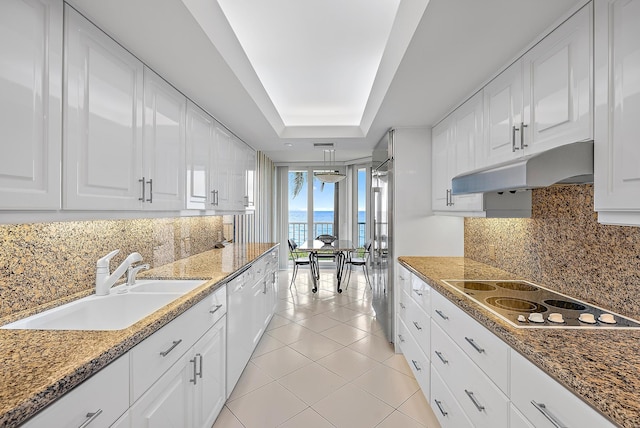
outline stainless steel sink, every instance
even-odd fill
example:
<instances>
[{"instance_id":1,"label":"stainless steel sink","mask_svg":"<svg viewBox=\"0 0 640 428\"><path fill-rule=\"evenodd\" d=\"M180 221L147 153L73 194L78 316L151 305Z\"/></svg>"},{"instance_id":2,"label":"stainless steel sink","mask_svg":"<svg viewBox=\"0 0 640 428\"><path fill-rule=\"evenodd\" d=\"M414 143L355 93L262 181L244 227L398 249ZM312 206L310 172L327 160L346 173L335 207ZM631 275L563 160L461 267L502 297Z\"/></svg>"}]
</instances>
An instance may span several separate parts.
<instances>
[{"instance_id":1,"label":"stainless steel sink","mask_svg":"<svg viewBox=\"0 0 640 428\"><path fill-rule=\"evenodd\" d=\"M127 328L170 303L176 299L206 282L201 280L194 281L170 280L164 281L155 280L151 281L141 281L127 292L123 294L124 286L112 288L110 295L104 296L92 295L0 327L6 329L70 330L119 330Z\"/></svg>"}]
</instances>

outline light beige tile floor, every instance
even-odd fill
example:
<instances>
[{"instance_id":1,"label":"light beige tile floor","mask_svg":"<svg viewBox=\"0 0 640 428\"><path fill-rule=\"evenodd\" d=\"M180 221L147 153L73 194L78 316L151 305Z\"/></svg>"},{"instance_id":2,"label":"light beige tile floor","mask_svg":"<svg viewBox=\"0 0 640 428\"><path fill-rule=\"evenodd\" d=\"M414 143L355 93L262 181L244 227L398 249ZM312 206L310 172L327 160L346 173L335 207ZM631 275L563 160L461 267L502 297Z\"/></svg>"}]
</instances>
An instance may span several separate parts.
<instances>
[{"instance_id":1,"label":"light beige tile floor","mask_svg":"<svg viewBox=\"0 0 640 428\"><path fill-rule=\"evenodd\" d=\"M335 293L334 271L327 267L322 267L319 293L312 294L308 270L300 269L295 286L289 289L290 271L280 271L279 296L277 311L213 428L333 428L440 428L438 423L403 356L394 352L393 345L388 343L371 307L371 293L361 271L353 271L348 289L341 294Z\"/></svg>"}]
</instances>

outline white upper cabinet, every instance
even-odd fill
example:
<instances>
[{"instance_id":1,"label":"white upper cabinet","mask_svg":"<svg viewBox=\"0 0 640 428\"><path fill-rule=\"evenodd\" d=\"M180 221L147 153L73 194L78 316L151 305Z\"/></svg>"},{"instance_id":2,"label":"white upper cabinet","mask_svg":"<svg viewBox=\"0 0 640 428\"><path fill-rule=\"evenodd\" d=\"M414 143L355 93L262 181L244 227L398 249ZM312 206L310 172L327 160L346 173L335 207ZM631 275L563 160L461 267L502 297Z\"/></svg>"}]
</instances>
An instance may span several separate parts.
<instances>
[{"instance_id":1,"label":"white upper cabinet","mask_svg":"<svg viewBox=\"0 0 640 428\"><path fill-rule=\"evenodd\" d=\"M66 75L66 101L64 105L64 154L65 174L63 200L65 209L117 210L140 209L142 201L142 182L143 74L143 64L72 8L66 7L65 35Z\"/></svg>"},{"instance_id":2,"label":"white upper cabinet","mask_svg":"<svg viewBox=\"0 0 640 428\"><path fill-rule=\"evenodd\" d=\"M483 126L482 90L466 102L441 123L433 129L432 136L433 187L432 196L432 206L434 211L463 212L482 211L482 194L460 195L455 196L451 194L451 179L459 174L474 169L476 162L476 151L482 148Z\"/></svg>"},{"instance_id":3,"label":"white upper cabinet","mask_svg":"<svg viewBox=\"0 0 640 428\"><path fill-rule=\"evenodd\" d=\"M0 209L33 210L48 209L55 210L60 208L61 141L62 25L62 2L53 0L1 0L0 5L0 95L0 194Z\"/></svg>"},{"instance_id":4,"label":"white upper cabinet","mask_svg":"<svg viewBox=\"0 0 640 428\"><path fill-rule=\"evenodd\" d=\"M479 154L477 167L481 167L501 163L514 158L520 147L519 135L516 135L516 129L522 121L522 101L523 97L522 82L522 66L520 60L512 65L484 87L484 117L485 133L483 149Z\"/></svg>"},{"instance_id":5,"label":"white upper cabinet","mask_svg":"<svg viewBox=\"0 0 640 428\"><path fill-rule=\"evenodd\" d=\"M143 145L143 174L141 178L144 182L144 207L148 209L161 210L179 210L184 208L185 181L186 97L145 66L144 73L144 91L145 119Z\"/></svg>"},{"instance_id":6,"label":"white upper cabinet","mask_svg":"<svg viewBox=\"0 0 640 428\"><path fill-rule=\"evenodd\" d=\"M484 114L485 130L484 149L477 158L479 167L499 164L522 156L541 152L565 144L592 139L592 98L591 47L592 7L589 3L552 32L487 85L484 89Z\"/></svg>"},{"instance_id":7,"label":"white upper cabinet","mask_svg":"<svg viewBox=\"0 0 640 428\"><path fill-rule=\"evenodd\" d=\"M592 102L592 4L584 7L523 56L524 103L524 132L521 128L519 133L525 137L521 148L530 153L538 153L568 143L593 139Z\"/></svg>"},{"instance_id":8,"label":"white upper cabinet","mask_svg":"<svg viewBox=\"0 0 640 428\"><path fill-rule=\"evenodd\" d=\"M640 133L638 123L640 116L640 24L640 2L624 0L597 0L595 4L595 86L596 100L594 155L594 200L599 222L609 224L623 224L640 226Z\"/></svg>"},{"instance_id":9,"label":"white upper cabinet","mask_svg":"<svg viewBox=\"0 0 640 428\"><path fill-rule=\"evenodd\" d=\"M186 173L187 177L186 204L186 209L197 209L201 210L214 208L215 198L209 193L211 164L210 153L216 145L216 123L214 119L193 103L188 102L187 111L187 122Z\"/></svg>"}]
</instances>

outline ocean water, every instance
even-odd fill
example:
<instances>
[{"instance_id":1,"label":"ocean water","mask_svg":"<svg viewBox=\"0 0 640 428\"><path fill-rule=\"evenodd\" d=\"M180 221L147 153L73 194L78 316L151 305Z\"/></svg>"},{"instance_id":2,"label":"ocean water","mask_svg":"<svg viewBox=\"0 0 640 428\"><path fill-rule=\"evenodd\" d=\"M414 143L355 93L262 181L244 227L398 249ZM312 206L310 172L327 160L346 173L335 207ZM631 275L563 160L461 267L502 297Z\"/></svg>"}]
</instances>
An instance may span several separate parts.
<instances>
[{"instance_id":1,"label":"ocean water","mask_svg":"<svg viewBox=\"0 0 640 428\"><path fill-rule=\"evenodd\" d=\"M289 211L289 238L299 244L307 239L307 211ZM334 211L314 211L313 218L314 224L314 229L311 236L316 236L322 234L328 234L333 235L333 231ZM365 237L365 229L364 224L366 216L364 211L359 211L358 216L358 223L361 223L358 228L358 241L357 245L360 247L364 245Z\"/></svg>"},{"instance_id":2,"label":"ocean water","mask_svg":"<svg viewBox=\"0 0 640 428\"><path fill-rule=\"evenodd\" d=\"M314 211L314 215L313 218L314 222L334 222L334 211ZM307 221L307 211L289 211L289 223L299 223ZM358 211L358 223L365 223L365 211Z\"/></svg>"}]
</instances>

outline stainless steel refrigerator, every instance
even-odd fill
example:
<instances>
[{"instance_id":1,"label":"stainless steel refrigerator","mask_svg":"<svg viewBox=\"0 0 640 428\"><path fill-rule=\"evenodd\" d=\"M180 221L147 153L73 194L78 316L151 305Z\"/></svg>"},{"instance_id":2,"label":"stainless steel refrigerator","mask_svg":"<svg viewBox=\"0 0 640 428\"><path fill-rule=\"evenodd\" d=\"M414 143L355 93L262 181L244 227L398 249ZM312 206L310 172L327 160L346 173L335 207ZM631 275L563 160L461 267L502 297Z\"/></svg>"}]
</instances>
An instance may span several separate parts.
<instances>
[{"instance_id":1,"label":"stainless steel refrigerator","mask_svg":"<svg viewBox=\"0 0 640 428\"><path fill-rule=\"evenodd\" d=\"M371 259L372 304L376 313L376 317L382 326L388 341L393 343L394 331L394 321L393 262L394 258L393 249L393 143L394 132L392 129L374 149L372 171L372 192L371 199L373 206L373 240Z\"/></svg>"}]
</instances>

